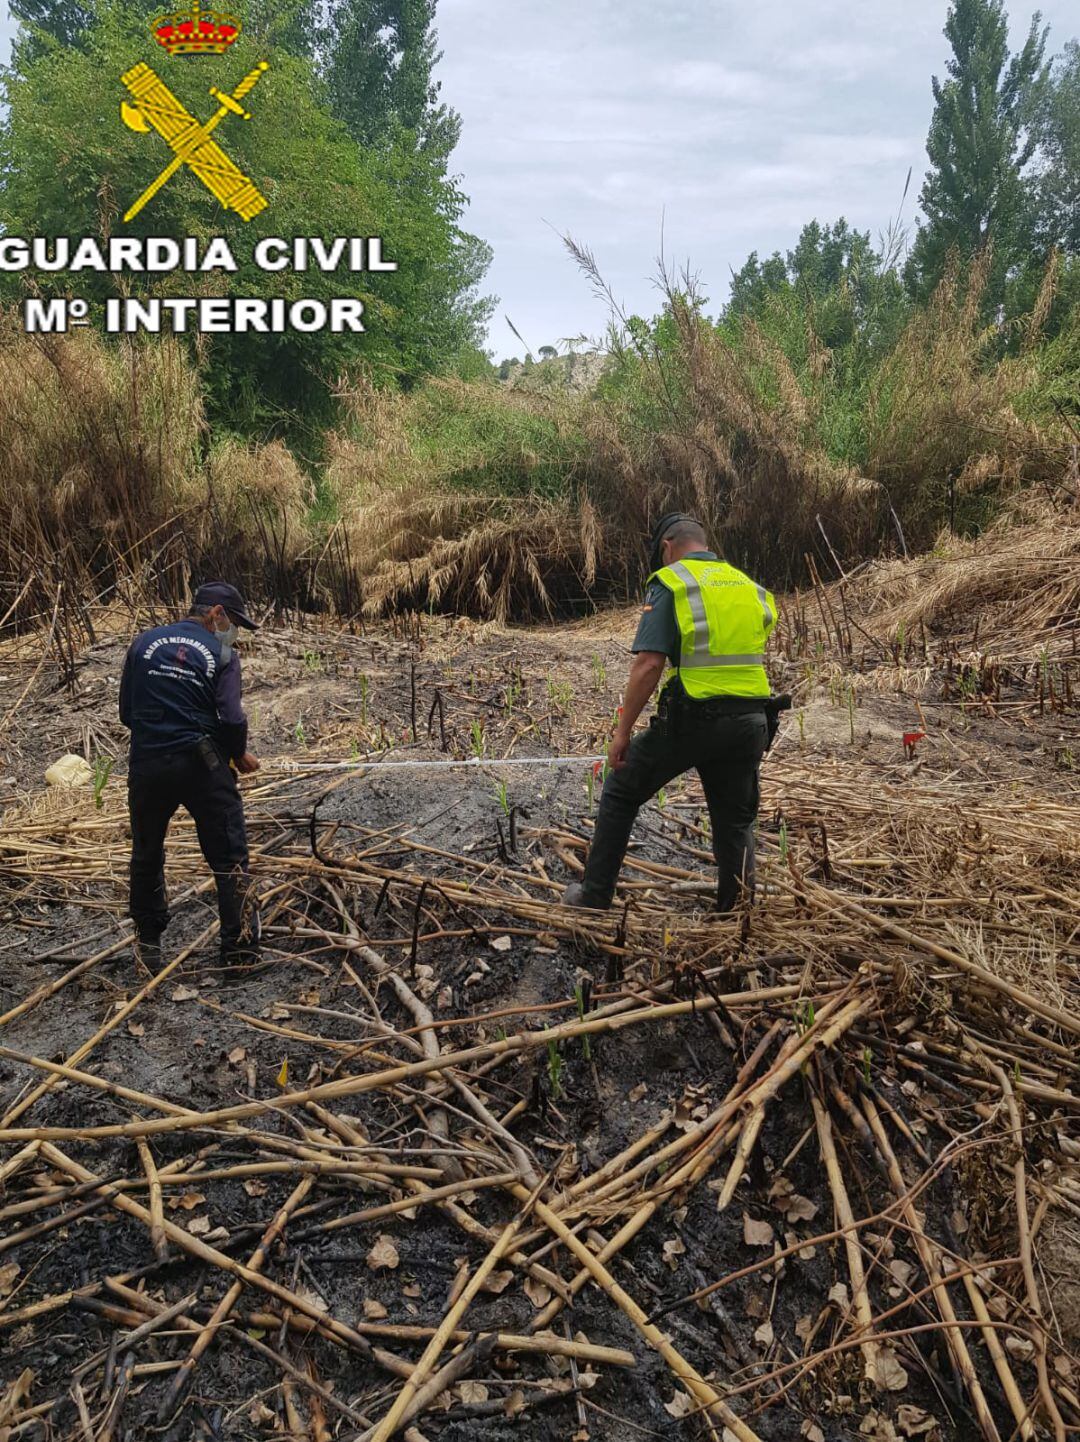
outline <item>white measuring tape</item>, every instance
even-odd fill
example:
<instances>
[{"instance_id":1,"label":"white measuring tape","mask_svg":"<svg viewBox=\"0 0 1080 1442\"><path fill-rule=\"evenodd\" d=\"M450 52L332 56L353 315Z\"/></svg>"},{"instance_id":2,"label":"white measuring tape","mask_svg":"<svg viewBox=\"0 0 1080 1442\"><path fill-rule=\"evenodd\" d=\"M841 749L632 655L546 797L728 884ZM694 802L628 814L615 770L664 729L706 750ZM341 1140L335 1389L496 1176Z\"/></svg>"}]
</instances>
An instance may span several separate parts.
<instances>
[{"instance_id":1,"label":"white measuring tape","mask_svg":"<svg viewBox=\"0 0 1080 1442\"><path fill-rule=\"evenodd\" d=\"M355 770L483 768L495 768L509 766L553 766L565 764L593 764L602 762L606 759L604 755L574 756L563 755L554 757L523 757L489 758L471 757L463 760L417 759L381 762L377 760L353 760L335 763L295 762L279 759L266 765L265 769L301 774Z\"/></svg>"}]
</instances>

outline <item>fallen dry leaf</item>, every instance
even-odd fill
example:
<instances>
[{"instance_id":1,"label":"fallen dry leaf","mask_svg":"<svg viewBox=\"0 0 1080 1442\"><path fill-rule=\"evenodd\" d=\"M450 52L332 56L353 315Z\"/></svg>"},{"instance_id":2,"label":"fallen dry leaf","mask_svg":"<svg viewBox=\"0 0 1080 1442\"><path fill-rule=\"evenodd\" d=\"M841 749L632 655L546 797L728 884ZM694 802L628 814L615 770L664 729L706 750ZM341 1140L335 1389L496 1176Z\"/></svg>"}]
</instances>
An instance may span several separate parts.
<instances>
[{"instance_id":1,"label":"fallen dry leaf","mask_svg":"<svg viewBox=\"0 0 1080 1442\"><path fill-rule=\"evenodd\" d=\"M755 1331L753 1335L756 1342L763 1346L770 1346L774 1340L774 1330L771 1321L766 1319Z\"/></svg>"},{"instance_id":2,"label":"fallen dry leaf","mask_svg":"<svg viewBox=\"0 0 1080 1442\"><path fill-rule=\"evenodd\" d=\"M648 1087L643 1081L634 1086L628 1093L628 1100L635 1103L644 1098L648 1091Z\"/></svg>"},{"instance_id":3,"label":"fallen dry leaf","mask_svg":"<svg viewBox=\"0 0 1080 1442\"><path fill-rule=\"evenodd\" d=\"M402 1292L406 1297L413 1298L418 1298L422 1296L422 1290L419 1284L415 1283L410 1284L402 1287Z\"/></svg>"},{"instance_id":4,"label":"fallen dry leaf","mask_svg":"<svg viewBox=\"0 0 1080 1442\"><path fill-rule=\"evenodd\" d=\"M133 1020L128 1022L127 1030L129 1034L137 1038L144 1036L146 1029L144 1025Z\"/></svg>"},{"instance_id":5,"label":"fallen dry leaf","mask_svg":"<svg viewBox=\"0 0 1080 1442\"><path fill-rule=\"evenodd\" d=\"M894 1258L888 1265L888 1269L899 1289L906 1289L915 1270L913 1265L899 1258Z\"/></svg>"},{"instance_id":6,"label":"fallen dry leaf","mask_svg":"<svg viewBox=\"0 0 1080 1442\"><path fill-rule=\"evenodd\" d=\"M880 1384L890 1391L897 1391L904 1390L908 1384L908 1374L893 1350L887 1347L882 1347L878 1353L877 1373Z\"/></svg>"},{"instance_id":7,"label":"fallen dry leaf","mask_svg":"<svg viewBox=\"0 0 1080 1442\"><path fill-rule=\"evenodd\" d=\"M1034 1354L1035 1348L1030 1338L1020 1337L1012 1334L1005 1336L1004 1346L1011 1355L1019 1360L1026 1361L1030 1360Z\"/></svg>"},{"instance_id":8,"label":"fallen dry leaf","mask_svg":"<svg viewBox=\"0 0 1080 1442\"><path fill-rule=\"evenodd\" d=\"M793 1192L787 1199L786 1208L786 1216L789 1221L812 1220L818 1212L818 1205L808 1198Z\"/></svg>"},{"instance_id":9,"label":"fallen dry leaf","mask_svg":"<svg viewBox=\"0 0 1080 1442\"><path fill-rule=\"evenodd\" d=\"M542 1308L551 1300L552 1294L551 1289L529 1274L524 1281L524 1291L535 1307Z\"/></svg>"},{"instance_id":10,"label":"fallen dry leaf","mask_svg":"<svg viewBox=\"0 0 1080 1442\"><path fill-rule=\"evenodd\" d=\"M491 1272L483 1284L483 1290L498 1295L502 1293L513 1279L514 1274L512 1270Z\"/></svg>"},{"instance_id":11,"label":"fallen dry leaf","mask_svg":"<svg viewBox=\"0 0 1080 1442\"><path fill-rule=\"evenodd\" d=\"M251 1178L243 1183L243 1188L249 1197L256 1198L265 1195L268 1189L268 1183L255 1178Z\"/></svg>"},{"instance_id":12,"label":"fallen dry leaf","mask_svg":"<svg viewBox=\"0 0 1080 1442\"><path fill-rule=\"evenodd\" d=\"M694 1404L686 1393L676 1392L671 1400L664 1404L664 1409L670 1416L677 1418L689 1415L694 1409Z\"/></svg>"},{"instance_id":13,"label":"fallen dry leaf","mask_svg":"<svg viewBox=\"0 0 1080 1442\"><path fill-rule=\"evenodd\" d=\"M230 1064L234 1065L238 1065L247 1057L246 1048L242 1046L238 1046L228 1053L227 1059Z\"/></svg>"},{"instance_id":14,"label":"fallen dry leaf","mask_svg":"<svg viewBox=\"0 0 1080 1442\"><path fill-rule=\"evenodd\" d=\"M1060 1354L1054 1357L1052 1362L1055 1372L1067 1382L1071 1384L1075 1373L1075 1368L1071 1359Z\"/></svg>"},{"instance_id":15,"label":"fallen dry leaf","mask_svg":"<svg viewBox=\"0 0 1080 1442\"><path fill-rule=\"evenodd\" d=\"M901 1404L898 1408L895 1421L903 1436L910 1438L926 1436L928 1438L936 1433L938 1425L936 1419L922 1409L911 1404Z\"/></svg>"},{"instance_id":16,"label":"fallen dry leaf","mask_svg":"<svg viewBox=\"0 0 1080 1442\"><path fill-rule=\"evenodd\" d=\"M898 1442L898 1435L888 1417L872 1409L863 1420L859 1427L860 1435L873 1439L877 1442Z\"/></svg>"},{"instance_id":17,"label":"fallen dry leaf","mask_svg":"<svg viewBox=\"0 0 1080 1442\"><path fill-rule=\"evenodd\" d=\"M322 1313L327 1313L329 1308L325 1299L312 1288L302 1283L295 1289L297 1295L318 1311Z\"/></svg>"},{"instance_id":18,"label":"fallen dry leaf","mask_svg":"<svg viewBox=\"0 0 1080 1442\"><path fill-rule=\"evenodd\" d=\"M9 1422L20 1409L23 1403L29 1400L31 1387L36 1374L29 1368L25 1368L4 1393L0 1395L0 1425Z\"/></svg>"},{"instance_id":19,"label":"fallen dry leaf","mask_svg":"<svg viewBox=\"0 0 1080 1442\"><path fill-rule=\"evenodd\" d=\"M461 1401L466 1404L486 1402L489 1397L488 1388L482 1383L469 1379L460 1383L457 1389Z\"/></svg>"},{"instance_id":20,"label":"fallen dry leaf","mask_svg":"<svg viewBox=\"0 0 1080 1442\"><path fill-rule=\"evenodd\" d=\"M396 1269L400 1261L398 1252L391 1236L381 1233L366 1258L367 1265L371 1270L388 1269Z\"/></svg>"},{"instance_id":21,"label":"fallen dry leaf","mask_svg":"<svg viewBox=\"0 0 1080 1442\"><path fill-rule=\"evenodd\" d=\"M514 1389L507 1397L504 1406L504 1412L507 1417L512 1417L525 1410L525 1397L522 1389Z\"/></svg>"},{"instance_id":22,"label":"fallen dry leaf","mask_svg":"<svg viewBox=\"0 0 1080 1442\"><path fill-rule=\"evenodd\" d=\"M178 985L171 994L171 999L175 1002L182 1002L198 998L199 993L196 988L183 985Z\"/></svg>"},{"instance_id":23,"label":"fallen dry leaf","mask_svg":"<svg viewBox=\"0 0 1080 1442\"><path fill-rule=\"evenodd\" d=\"M824 1435L821 1429L811 1419L805 1418L800 1429L800 1436L804 1437L809 1442L825 1442Z\"/></svg>"},{"instance_id":24,"label":"fallen dry leaf","mask_svg":"<svg viewBox=\"0 0 1080 1442\"><path fill-rule=\"evenodd\" d=\"M744 1213L743 1222L744 1243L748 1246L771 1246L774 1239L774 1230L768 1222L755 1219Z\"/></svg>"},{"instance_id":25,"label":"fallen dry leaf","mask_svg":"<svg viewBox=\"0 0 1080 1442\"><path fill-rule=\"evenodd\" d=\"M662 1251L664 1261L670 1269L676 1270L678 1266L677 1258L686 1253L686 1248L681 1239L676 1237L666 1240L663 1244Z\"/></svg>"},{"instance_id":26,"label":"fallen dry leaf","mask_svg":"<svg viewBox=\"0 0 1080 1442\"><path fill-rule=\"evenodd\" d=\"M192 1218L187 1224L187 1230L194 1235L203 1235L209 1232L211 1228L211 1221L208 1215L201 1216Z\"/></svg>"},{"instance_id":27,"label":"fallen dry leaf","mask_svg":"<svg viewBox=\"0 0 1080 1442\"><path fill-rule=\"evenodd\" d=\"M380 1320L388 1316L387 1308L381 1303L375 1299L366 1297L363 1301L363 1312L365 1317L369 1320Z\"/></svg>"},{"instance_id":28,"label":"fallen dry leaf","mask_svg":"<svg viewBox=\"0 0 1080 1442\"><path fill-rule=\"evenodd\" d=\"M12 1262L0 1267L0 1297L8 1295L11 1291L15 1281L21 1270L20 1264Z\"/></svg>"},{"instance_id":29,"label":"fallen dry leaf","mask_svg":"<svg viewBox=\"0 0 1080 1442\"><path fill-rule=\"evenodd\" d=\"M508 935L504 935L493 939L490 944L492 948L500 952L506 952L510 950L512 946L512 938Z\"/></svg>"},{"instance_id":30,"label":"fallen dry leaf","mask_svg":"<svg viewBox=\"0 0 1080 1442\"><path fill-rule=\"evenodd\" d=\"M205 1195L194 1191L189 1191L169 1200L168 1206L173 1210L180 1209L191 1211L206 1201Z\"/></svg>"}]
</instances>

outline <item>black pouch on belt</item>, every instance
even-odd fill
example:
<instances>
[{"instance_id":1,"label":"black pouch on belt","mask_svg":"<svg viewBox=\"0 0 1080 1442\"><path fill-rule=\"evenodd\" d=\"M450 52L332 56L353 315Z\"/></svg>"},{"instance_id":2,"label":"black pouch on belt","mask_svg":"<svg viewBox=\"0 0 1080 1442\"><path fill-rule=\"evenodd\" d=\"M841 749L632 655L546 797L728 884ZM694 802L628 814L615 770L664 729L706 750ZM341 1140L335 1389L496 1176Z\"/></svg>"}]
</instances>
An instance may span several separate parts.
<instances>
[{"instance_id":1,"label":"black pouch on belt","mask_svg":"<svg viewBox=\"0 0 1080 1442\"><path fill-rule=\"evenodd\" d=\"M792 700L790 693L776 696L770 696L765 703L765 710L768 728L766 750L770 749L778 732L780 713L791 710Z\"/></svg>"},{"instance_id":2,"label":"black pouch on belt","mask_svg":"<svg viewBox=\"0 0 1080 1442\"><path fill-rule=\"evenodd\" d=\"M685 709L689 701L680 677L677 672L666 684L660 694L657 707L658 724L662 726L668 736L674 736L678 733Z\"/></svg>"},{"instance_id":3,"label":"black pouch on belt","mask_svg":"<svg viewBox=\"0 0 1080 1442\"><path fill-rule=\"evenodd\" d=\"M221 755L211 738L204 735L196 744L195 749L209 771L213 771L217 769L223 764Z\"/></svg>"}]
</instances>

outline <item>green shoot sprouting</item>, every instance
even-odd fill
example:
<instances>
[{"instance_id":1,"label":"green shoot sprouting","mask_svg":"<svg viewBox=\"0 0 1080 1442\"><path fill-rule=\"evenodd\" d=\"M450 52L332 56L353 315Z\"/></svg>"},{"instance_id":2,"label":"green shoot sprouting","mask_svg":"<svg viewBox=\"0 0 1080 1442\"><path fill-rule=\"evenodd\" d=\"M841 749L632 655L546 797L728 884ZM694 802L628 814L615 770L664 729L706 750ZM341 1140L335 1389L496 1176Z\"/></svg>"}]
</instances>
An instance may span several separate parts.
<instances>
[{"instance_id":1,"label":"green shoot sprouting","mask_svg":"<svg viewBox=\"0 0 1080 1442\"><path fill-rule=\"evenodd\" d=\"M103 806L103 792L108 781L115 761L112 757L103 757L99 756L94 758L93 765L93 796L96 809L101 810Z\"/></svg>"},{"instance_id":2,"label":"green shoot sprouting","mask_svg":"<svg viewBox=\"0 0 1080 1442\"><path fill-rule=\"evenodd\" d=\"M568 710L573 701L573 691L568 682L556 682L550 677L547 684L548 697L554 707L564 713Z\"/></svg>"},{"instance_id":3,"label":"green shoot sprouting","mask_svg":"<svg viewBox=\"0 0 1080 1442\"><path fill-rule=\"evenodd\" d=\"M796 1004L794 1011L794 1020L800 1035L804 1035L813 1027L815 1020L815 1010L812 999L808 998L804 1001Z\"/></svg>"},{"instance_id":4,"label":"green shoot sprouting","mask_svg":"<svg viewBox=\"0 0 1080 1442\"><path fill-rule=\"evenodd\" d=\"M510 806L506 784L505 780L500 780L496 789L495 796L504 815L508 817L510 813Z\"/></svg>"},{"instance_id":5,"label":"green shoot sprouting","mask_svg":"<svg viewBox=\"0 0 1080 1442\"><path fill-rule=\"evenodd\" d=\"M563 1061L557 1042L553 1039L547 1042L547 1067L552 1099L558 1101L562 1094L561 1078L563 1069Z\"/></svg>"},{"instance_id":6,"label":"green shoot sprouting","mask_svg":"<svg viewBox=\"0 0 1080 1442\"><path fill-rule=\"evenodd\" d=\"M482 720L476 719L471 723L471 748L474 755L478 758L482 758L485 751L485 742L484 729Z\"/></svg>"}]
</instances>

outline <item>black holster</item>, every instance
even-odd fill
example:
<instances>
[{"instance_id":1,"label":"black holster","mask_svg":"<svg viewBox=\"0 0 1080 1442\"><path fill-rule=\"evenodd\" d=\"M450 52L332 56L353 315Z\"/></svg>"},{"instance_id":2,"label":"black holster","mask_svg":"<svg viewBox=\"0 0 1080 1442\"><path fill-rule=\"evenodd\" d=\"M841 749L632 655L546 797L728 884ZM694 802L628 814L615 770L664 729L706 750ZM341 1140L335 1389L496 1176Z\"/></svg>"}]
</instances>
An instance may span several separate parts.
<instances>
[{"instance_id":1,"label":"black holster","mask_svg":"<svg viewBox=\"0 0 1080 1442\"><path fill-rule=\"evenodd\" d=\"M778 732L781 713L790 710L792 706L792 699L789 693L776 696L770 696L765 702L764 706L768 728L767 735L766 751L770 748Z\"/></svg>"}]
</instances>

